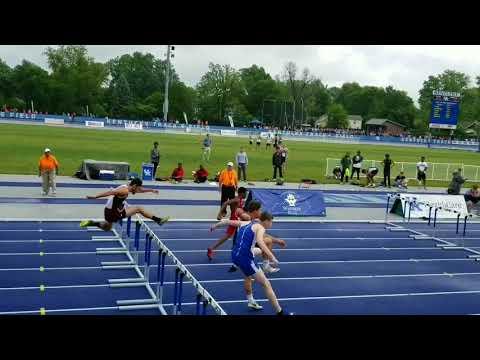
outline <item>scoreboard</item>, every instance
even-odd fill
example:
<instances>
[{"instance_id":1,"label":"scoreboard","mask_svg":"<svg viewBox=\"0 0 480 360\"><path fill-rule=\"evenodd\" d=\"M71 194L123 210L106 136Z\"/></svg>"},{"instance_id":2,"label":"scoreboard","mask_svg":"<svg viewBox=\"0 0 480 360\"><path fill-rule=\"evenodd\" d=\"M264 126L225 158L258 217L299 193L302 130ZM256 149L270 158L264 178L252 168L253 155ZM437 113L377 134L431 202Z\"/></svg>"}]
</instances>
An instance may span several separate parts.
<instances>
[{"instance_id":1,"label":"scoreboard","mask_svg":"<svg viewBox=\"0 0 480 360\"><path fill-rule=\"evenodd\" d=\"M460 99L460 94L455 92L440 91L437 90L433 91L432 107L429 128L456 129L458 120Z\"/></svg>"}]
</instances>

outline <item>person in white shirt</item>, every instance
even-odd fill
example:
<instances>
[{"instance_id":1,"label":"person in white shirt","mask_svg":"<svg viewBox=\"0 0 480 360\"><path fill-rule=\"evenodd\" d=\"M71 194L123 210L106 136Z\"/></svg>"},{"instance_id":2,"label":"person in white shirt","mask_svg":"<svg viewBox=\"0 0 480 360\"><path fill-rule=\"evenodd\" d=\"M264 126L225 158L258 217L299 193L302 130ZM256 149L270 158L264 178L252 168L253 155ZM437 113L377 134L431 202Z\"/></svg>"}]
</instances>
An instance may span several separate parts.
<instances>
[{"instance_id":1,"label":"person in white shirt","mask_svg":"<svg viewBox=\"0 0 480 360\"><path fill-rule=\"evenodd\" d=\"M426 190L426 172L428 168L428 164L425 162L425 158L426 157L422 156L420 162L418 162L416 166L417 168L417 179L419 183L419 184L423 184L424 189Z\"/></svg>"},{"instance_id":2,"label":"person in white shirt","mask_svg":"<svg viewBox=\"0 0 480 360\"><path fill-rule=\"evenodd\" d=\"M236 161L238 169L238 176L239 180L242 179L242 172L243 174L243 181L247 181L246 176L246 168L248 165L248 157L243 147L241 147L239 152L237 153L236 157Z\"/></svg>"}]
</instances>

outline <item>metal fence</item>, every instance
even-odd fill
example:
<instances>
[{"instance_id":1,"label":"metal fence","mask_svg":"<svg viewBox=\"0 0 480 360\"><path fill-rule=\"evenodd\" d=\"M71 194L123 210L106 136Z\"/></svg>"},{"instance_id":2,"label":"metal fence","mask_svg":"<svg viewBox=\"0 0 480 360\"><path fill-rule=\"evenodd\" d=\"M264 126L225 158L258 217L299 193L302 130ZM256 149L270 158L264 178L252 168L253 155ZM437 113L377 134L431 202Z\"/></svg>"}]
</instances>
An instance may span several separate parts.
<instances>
[{"instance_id":1,"label":"metal fence","mask_svg":"<svg viewBox=\"0 0 480 360\"><path fill-rule=\"evenodd\" d=\"M427 180L451 181L453 171L461 168L463 177L472 182L480 181L480 166L468 165L461 163L428 163L429 167L427 173ZM392 169L391 175L394 177L401 171L403 171L407 179L416 179L417 175L416 162L396 162ZM341 159L326 158L326 166L325 175L326 177L333 176L333 170L337 165L341 167ZM382 160L364 160L362 166L366 168L374 166L378 167L379 171L378 175L383 177L383 171ZM360 176L365 176L364 174L360 174Z\"/></svg>"}]
</instances>

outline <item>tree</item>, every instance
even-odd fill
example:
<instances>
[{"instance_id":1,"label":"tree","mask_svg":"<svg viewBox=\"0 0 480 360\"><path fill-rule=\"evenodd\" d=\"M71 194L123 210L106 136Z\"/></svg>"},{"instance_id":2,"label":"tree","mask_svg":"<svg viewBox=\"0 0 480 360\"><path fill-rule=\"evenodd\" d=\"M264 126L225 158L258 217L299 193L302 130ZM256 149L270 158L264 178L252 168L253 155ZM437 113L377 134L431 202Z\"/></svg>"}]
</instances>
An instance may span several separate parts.
<instances>
[{"instance_id":1,"label":"tree","mask_svg":"<svg viewBox=\"0 0 480 360\"><path fill-rule=\"evenodd\" d=\"M164 92L165 77L166 69L166 60L161 60L156 58L150 53L143 54L139 52L134 52L133 55L127 54L114 58L107 63L107 67L111 78L110 86L114 88L122 75L125 78L129 85L133 101L143 101L149 96L155 92ZM171 64L170 77L172 85L179 80L177 75L173 66Z\"/></svg>"},{"instance_id":2,"label":"tree","mask_svg":"<svg viewBox=\"0 0 480 360\"><path fill-rule=\"evenodd\" d=\"M423 82L423 87L419 91L419 103L422 110L430 110L434 90L440 90L454 92L459 92L462 97L469 86L470 80L469 76L463 73L452 70L445 70L443 73L435 76L429 76L428 79Z\"/></svg>"},{"instance_id":3,"label":"tree","mask_svg":"<svg viewBox=\"0 0 480 360\"><path fill-rule=\"evenodd\" d=\"M298 68L296 63L290 61L285 64L283 72L283 78L287 85L289 92L290 97L293 101L293 105L295 110L293 113L292 126L293 124L294 128L297 122L298 115L301 111L301 106L302 98L304 100L305 90L308 85L315 79L310 73L309 68L304 68L301 78L297 79Z\"/></svg>"},{"instance_id":4,"label":"tree","mask_svg":"<svg viewBox=\"0 0 480 360\"><path fill-rule=\"evenodd\" d=\"M86 106L92 107L97 103L102 94L102 86L105 85L107 78L107 71L105 65L94 61L88 54L85 46L62 46L55 48L48 47L45 52L49 66L52 71L51 75L52 83L52 95L50 99L49 112L70 112L83 113Z\"/></svg>"},{"instance_id":5,"label":"tree","mask_svg":"<svg viewBox=\"0 0 480 360\"><path fill-rule=\"evenodd\" d=\"M49 103L50 81L48 72L36 65L28 61L23 60L22 64L15 67L12 73L11 77L14 90L17 96L29 107L33 100L35 109L40 109L44 111L48 110Z\"/></svg>"},{"instance_id":6,"label":"tree","mask_svg":"<svg viewBox=\"0 0 480 360\"><path fill-rule=\"evenodd\" d=\"M8 98L12 96L12 82L11 80L12 70L4 61L0 59L0 97L1 105L4 105Z\"/></svg>"},{"instance_id":7,"label":"tree","mask_svg":"<svg viewBox=\"0 0 480 360\"><path fill-rule=\"evenodd\" d=\"M328 115L327 126L329 128L348 128L349 124L347 119L348 115L348 114L344 108L341 104L333 104L328 107L327 114Z\"/></svg>"},{"instance_id":8,"label":"tree","mask_svg":"<svg viewBox=\"0 0 480 360\"><path fill-rule=\"evenodd\" d=\"M131 92L130 86L125 76L122 74L112 87L110 102L110 108L113 116L122 117L120 116L124 115L130 116L131 115L127 109L132 109L133 99Z\"/></svg>"},{"instance_id":9,"label":"tree","mask_svg":"<svg viewBox=\"0 0 480 360\"><path fill-rule=\"evenodd\" d=\"M279 96L279 90L276 83L267 72L263 68L253 64L252 67L240 69L240 74L244 91L240 98L240 102L243 104L244 112L246 111L245 117L252 117L261 118L264 113L265 101L277 99ZM273 118L269 118L270 122L273 122Z\"/></svg>"},{"instance_id":10,"label":"tree","mask_svg":"<svg viewBox=\"0 0 480 360\"><path fill-rule=\"evenodd\" d=\"M241 92L243 91L240 74L235 69L228 65L222 65L210 63L208 72L202 76L197 88L199 99L199 114L202 119L215 120L216 123L225 124L227 108L231 108L235 98L240 96Z\"/></svg>"}]
</instances>

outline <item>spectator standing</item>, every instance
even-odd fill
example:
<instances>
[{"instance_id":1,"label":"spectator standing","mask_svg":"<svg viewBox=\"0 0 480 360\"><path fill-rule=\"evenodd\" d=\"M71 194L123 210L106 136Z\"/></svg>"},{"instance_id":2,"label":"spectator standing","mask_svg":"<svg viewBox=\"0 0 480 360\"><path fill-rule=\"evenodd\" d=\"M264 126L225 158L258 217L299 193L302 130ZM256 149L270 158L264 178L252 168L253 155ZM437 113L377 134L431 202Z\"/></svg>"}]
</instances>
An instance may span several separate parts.
<instances>
[{"instance_id":1,"label":"spectator standing","mask_svg":"<svg viewBox=\"0 0 480 360\"><path fill-rule=\"evenodd\" d=\"M247 181L246 172L246 168L248 165L248 157L243 147L241 147L239 152L237 153L236 157L236 161L238 169L238 175L239 179L242 179L242 173L243 175L243 181Z\"/></svg>"},{"instance_id":2,"label":"spectator standing","mask_svg":"<svg viewBox=\"0 0 480 360\"><path fill-rule=\"evenodd\" d=\"M282 162L282 169L284 173L286 172L288 156L288 149L285 144L282 146L278 146L281 148Z\"/></svg>"},{"instance_id":3,"label":"spectator standing","mask_svg":"<svg viewBox=\"0 0 480 360\"><path fill-rule=\"evenodd\" d=\"M203 141L203 152L202 156L203 160L207 161L207 163L210 159L211 152L212 140L209 134L207 132L206 136Z\"/></svg>"},{"instance_id":4,"label":"spectator standing","mask_svg":"<svg viewBox=\"0 0 480 360\"><path fill-rule=\"evenodd\" d=\"M387 182L389 189L391 186L391 168L394 164L393 160L391 159L389 154L385 154L385 157L382 163L384 167L383 171L384 177L384 186L387 187Z\"/></svg>"},{"instance_id":5,"label":"spectator standing","mask_svg":"<svg viewBox=\"0 0 480 360\"><path fill-rule=\"evenodd\" d=\"M425 162L425 158L426 157L422 156L420 162L418 162L416 166L417 170L417 179L419 183L420 184L418 185L423 184L424 189L426 190L426 172L428 168L428 164Z\"/></svg>"},{"instance_id":6,"label":"spectator standing","mask_svg":"<svg viewBox=\"0 0 480 360\"><path fill-rule=\"evenodd\" d=\"M462 169L458 169L457 171L453 172L453 174L451 182L448 187L447 192L448 194L453 195L459 195L462 186L465 182L467 180L463 178L461 174Z\"/></svg>"},{"instance_id":7,"label":"spectator standing","mask_svg":"<svg viewBox=\"0 0 480 360\"><path fill-rule=\"evenodd\" d=\"M159 166L159 160L160 156L158 148L159 143L158 142L154 142L154 146L150 154L150 160L154 167L153 172L153 178L154 180L156 175L158 164Z\"/></svg>"},{"instance_id":8,"label":"spectator standing","mask_svg":"<svg viewBox=\"0 0 480 360\"><path fill-rule=\"evenodd\" d=\"M352 180L356 172L357 174L357 180L359 180L360 175L360 171L362 167L363 160L363 156L362 156L360 151L357 151L357 153L352 159Z\"/></svg>"},{"instance_id":9,"label":"spectator standing","mask_svg":"<svg viewBox=\"0 0 480 360\"><path fill-rule=\"evenodd\" d=\"M283 160L282 156L281 149L278 145L276 149L276 150L273 154L272 159L272 163L274 170L273 175L273 179L277 179L277 171L278 169L279 173L280 178L283 178L282 168L283 164Z\"/></svg>"},{"instance_id":10,"label":"spectator standing","mask_svg":"<svg viewBox=\"0 0 480 360\"><path fill-rule=\"evenodd\" d=\"M235 198L235 193L238 187L238 178L237 174L233 168L233 162L227 162L227 168L221 171L219 178L219 187L221 194L221 206L226 201Z\"/></svg>"},{"instance_id":11,"label":"spectator standing","mask_svg":"<svg viewBox=\"0 0 480 360\"><path fill-rule=\"evenodd\" d=\"M256 140L256 146L257 150L260 149L261 143L261 138L260 134L258 134Z\"/></svg>"},{"instance_id":12,"label":"spectator standing","mask_svg":"<svg viewBox=\"0 0 480 360\"><path fill-rule=\"evenodd\" d=\"M469 212L471 212L473 208L477 205L480 199L480 190L478 185L474 184L471 189L466 192L464 196L466 203L468 211Z\"/></svg>"},{"instance_id":13,"label":"spectator standing","mask_svg":"<svg viewBox=\"0 0 480 360\"><path fill-rule=\"evenodd\" d=\"M47 147L44 151L44 155L40 158L39 163L39 174L42 178L42 184L43 190L42 194L45 196L48 195L50 188L52 189L52 195L56 195L56 187L55 178L58 173L59 164L56 158L51 154L51 150Z\"/></svg>"},{"instance_id":14,"label":"spectator standing","mask_svg":"<svg viewBox=\"0 0 480 360\"><path fill-rule=\"evenodd\" d=\"M350 169L352 162L350 157L350 153L347 152L343 158L341 160L342 169L341 178L341 182L343 183L345 178L345 182L348 182L349 175Z\"/></svg>"},{"instance_id":15,"label":"spectator standing","mask_svg":"<svg viewBox=\"0 0 480 360\"><path fill-rule=\"evenodd\" d=\"M272 138L270 132L267 136L266 143L266 150L270 148L272 144Z\"/></svg>"}]
</instances>

